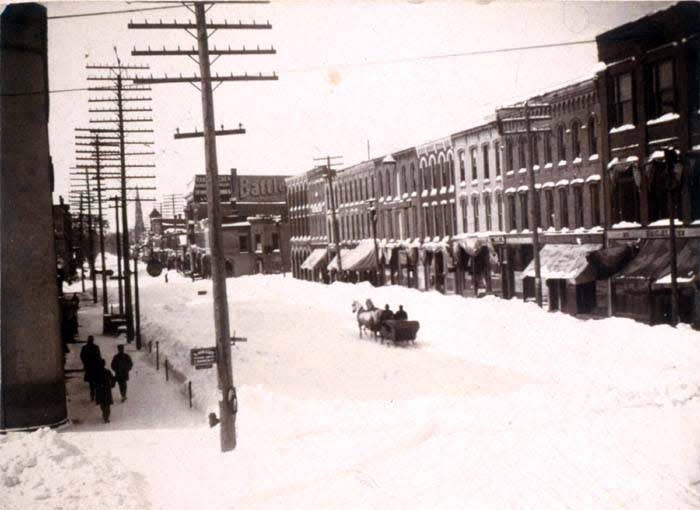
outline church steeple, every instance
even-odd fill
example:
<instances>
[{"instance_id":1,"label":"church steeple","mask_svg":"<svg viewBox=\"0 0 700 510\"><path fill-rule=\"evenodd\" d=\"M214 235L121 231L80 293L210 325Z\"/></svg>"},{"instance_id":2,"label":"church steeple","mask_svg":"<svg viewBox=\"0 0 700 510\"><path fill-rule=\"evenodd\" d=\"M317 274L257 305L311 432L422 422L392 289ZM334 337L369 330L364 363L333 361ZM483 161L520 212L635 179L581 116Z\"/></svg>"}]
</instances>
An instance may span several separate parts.
<instances>
[{"instance_id":1,"label":"church steeple","mask_svg":"<svg viewBox=\"0 0 700 510\"><path fill-rule=\"evenodd\" d=\"M137 243L141 240L144 234L145 230L142 208L139 193L138 186L136 190L135 211L134 238Z\"/></svg>"}]
</instances>

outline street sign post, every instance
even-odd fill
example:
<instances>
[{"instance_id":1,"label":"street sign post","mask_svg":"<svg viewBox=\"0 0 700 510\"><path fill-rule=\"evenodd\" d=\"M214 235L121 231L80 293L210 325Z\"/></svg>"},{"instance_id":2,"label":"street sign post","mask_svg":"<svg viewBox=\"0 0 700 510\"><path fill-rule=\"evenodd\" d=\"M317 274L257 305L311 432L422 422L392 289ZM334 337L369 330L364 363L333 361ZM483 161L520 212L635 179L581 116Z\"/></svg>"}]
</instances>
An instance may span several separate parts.
<instances>
[{"instance_id":1,"label":"street sign post","mask_svg":"<svg viewBox=\"0 0 700 510\"><path fill-rule=\"evenodd\" d=\"M217 352L216 347L209 347L205 348L194 348L190 350L190 355L191 365L195 367L197 370L201 369L212 368L217 361Z\"/></svg>"}]
</instances>

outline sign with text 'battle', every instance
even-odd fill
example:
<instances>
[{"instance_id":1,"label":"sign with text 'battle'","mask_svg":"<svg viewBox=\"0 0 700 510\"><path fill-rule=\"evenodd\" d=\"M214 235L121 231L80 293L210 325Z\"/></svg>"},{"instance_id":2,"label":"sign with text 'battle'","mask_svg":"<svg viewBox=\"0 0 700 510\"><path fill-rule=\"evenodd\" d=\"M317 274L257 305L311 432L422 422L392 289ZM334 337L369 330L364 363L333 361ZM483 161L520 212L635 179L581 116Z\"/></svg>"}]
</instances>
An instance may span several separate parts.
<instances>
[{"instance_id":1,"label":"sign with text 'battle'","mask_svg":"<svg viewBox=\"0 0 700 510\"><path fill-rule=\"evenodd\" d=\"M286 201L286 189L285 180L286 176L258 176L260 175L252 176L238 175L236 181L236 187L234 194L238 201L247 202L282 202Z\"/></svg>"}]
</instances>

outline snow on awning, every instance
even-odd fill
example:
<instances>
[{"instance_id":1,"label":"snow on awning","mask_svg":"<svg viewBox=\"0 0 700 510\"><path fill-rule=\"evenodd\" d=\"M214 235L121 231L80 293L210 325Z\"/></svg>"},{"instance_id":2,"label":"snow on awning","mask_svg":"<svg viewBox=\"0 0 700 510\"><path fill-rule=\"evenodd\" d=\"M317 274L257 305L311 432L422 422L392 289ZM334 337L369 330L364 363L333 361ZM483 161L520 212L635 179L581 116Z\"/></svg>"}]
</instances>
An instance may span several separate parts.
<instances>
[{"instance_id":1,"label":"snow on awning","mask_svg":"<svg viewBox=\"0 0 700 510\"><path fill-rule=\"evenodd\" d=\"M377 269L375 250L375 245L373 241L364 241L359 244L353 249L341 249L341 261L343 270L354 271L373 270ZM338 270L337 255L327 266L328 270Z\"/></svg>"},{"instance_id":2,"label":"snow on awning","mask_svg":"<svg viewBox=\"0 0 700 510\"><path fill-rule=\"evenodd\" d=\"M588 254L601 248L602 244L547 244L540 251L541 278L544 280L555 279L567 280L573 284L587 283L595 280L595 270L589 264L587 258ZM523 272L521 277L535 277L534 258Z\"/></svg>"},{"instance_id":3,"label":"snow on awning","mask_svg":"<svg viewBox=\"0 0 700 510\"><path fill-rule=\"evenodd\" d=\"M305 259L301 266L301 269L311 270L313 271L317 269L327 258L327 248L318 248L313 250L309 256Z\"/></svg>"}]
</instances>

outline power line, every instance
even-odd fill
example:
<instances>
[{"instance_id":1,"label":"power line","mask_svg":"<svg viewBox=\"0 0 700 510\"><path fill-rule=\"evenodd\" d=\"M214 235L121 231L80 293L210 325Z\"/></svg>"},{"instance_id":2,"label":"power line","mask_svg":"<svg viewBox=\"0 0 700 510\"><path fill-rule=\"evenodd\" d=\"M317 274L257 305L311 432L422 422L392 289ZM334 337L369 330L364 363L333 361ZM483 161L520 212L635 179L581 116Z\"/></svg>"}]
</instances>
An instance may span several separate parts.
<instances>
[{"instance_id":1,"label":"power line","mask_svg":"<svg viewBox=\"0 0 700 510\"><path fill-rule=\"evenodd\" d=\"M168 6L152 7L147 8L129 9L109 11L102 11L87 13L80 13L63 15L51 16L47 16L47 20L64 19L97 16L132 13L179 8L186 7L183 5L172 5Z\"/></svg>"},{"instance_id":2,"label":"power line","mask_svg":"<svg viewBox=\"0 0 700 510\"><path fill-rule=\"evenodd\" d=\"M332 66L336 68L363 67L377 65L383 65L415 61L461 57L503 53L541 49L588 44L596 43L594 38L590 40L586 40L523 46L469 51L452 53L429 55L399 59L380 61L375 61L353 64L344 64ZM314 66L314 67L291 69L285 69L282 71L291 73L296 72L307 72L326 69L330 66ZM3 97L11 97L29 95L42 94L46 91L33 91L35 92L17 93L6 93L0 94ZM90 90L87 88L70 88L66 89L49 90L48 93L59 93L81 91L85 91Z\"/></svg>"}]
</instances>

